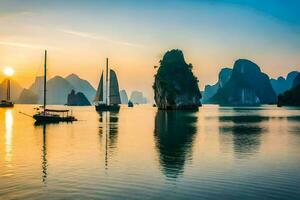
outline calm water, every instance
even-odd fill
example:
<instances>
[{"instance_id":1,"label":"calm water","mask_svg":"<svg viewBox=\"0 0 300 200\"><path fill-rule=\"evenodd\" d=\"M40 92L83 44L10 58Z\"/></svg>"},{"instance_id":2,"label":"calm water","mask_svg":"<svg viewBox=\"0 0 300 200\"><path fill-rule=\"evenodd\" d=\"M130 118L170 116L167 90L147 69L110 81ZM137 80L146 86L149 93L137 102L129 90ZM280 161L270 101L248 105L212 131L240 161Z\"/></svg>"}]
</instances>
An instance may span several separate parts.
<instances>
[{"instance_id":1,"label":"calm water","mask_svg":"<svg viewBox=\"0 0 300 200\"><path fill-rule=\"evenodd\" d=\"M93 107L79 107L73 108L74 115L81 121L71 124L58 124L43 126L34 126L34 120L18 112L33 114L33 106L18 105L13 109L0 109L0 199L127 199L300 199L300 110L274 107L270 106L251 108L237 108L210 106L205 106L198 112L163 112L149 106L137 106L132 108L122 107L119 113L96 113Z\"/></svg>"}]
</instances>

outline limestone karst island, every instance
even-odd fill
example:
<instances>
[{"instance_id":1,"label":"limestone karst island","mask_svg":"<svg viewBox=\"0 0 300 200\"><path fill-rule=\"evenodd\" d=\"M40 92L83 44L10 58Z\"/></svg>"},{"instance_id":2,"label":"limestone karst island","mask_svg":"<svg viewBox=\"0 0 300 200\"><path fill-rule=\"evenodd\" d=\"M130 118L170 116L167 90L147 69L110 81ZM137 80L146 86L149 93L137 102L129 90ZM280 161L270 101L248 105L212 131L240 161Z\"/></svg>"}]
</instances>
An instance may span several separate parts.
<instances>
[{"instance_id":1,"label":"limestone karst island","mask_svg":"<svg viewBox=\"0 0 300 200\"><path fill-rule=\"evenodd\" d=\"M47 0L0 0L0 200L145 200L293 200L300 199L300 64L300 1L294 0L171 0L159 1L113 0L75 0L71 1Z\"/></svg>"}]
</instances>

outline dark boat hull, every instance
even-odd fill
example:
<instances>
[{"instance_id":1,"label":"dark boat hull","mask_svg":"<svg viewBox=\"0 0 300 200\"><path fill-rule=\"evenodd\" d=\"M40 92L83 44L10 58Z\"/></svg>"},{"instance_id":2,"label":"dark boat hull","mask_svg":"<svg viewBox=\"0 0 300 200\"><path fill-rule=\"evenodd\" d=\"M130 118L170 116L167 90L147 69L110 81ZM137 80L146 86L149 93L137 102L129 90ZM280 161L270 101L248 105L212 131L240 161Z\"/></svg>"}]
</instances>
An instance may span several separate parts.
<instances>
[{"instance_id":1,"label":"dark boat hull","mask_svg":"<svg viewBox=\"0 0 300 200\"><path fill-rule=\"evenodd\" d=\"M96 111L100 112L109 111L118 111L120 110L120 106L118 105L113 105L99 104L100 105L95 105L95 107Z\"/></svg>"},{"instance_id":2,"label":"dark boat hull","mask_svg":"<svg viewBox=\"0 0 300 200\"><path fill-rule=\"evenodd\" d=\"M8 107L14 107L14 103L9 101L3 101L1 102L0 103L0 107L5 107L3 108Z\"/></svg>"},{"instance_id":3,"label":"dark boat hull","mask_svg":"<svg viewBox=\"0 0 300 200\"><path fill-rule=\"evenodd\" d=\"M77 121L75 117L71 116L64 117L53 115L45 115L37 114L32 117L36 120L36 122L37 124L50 123L69 122Z\"/></svg>"}]
</instances>

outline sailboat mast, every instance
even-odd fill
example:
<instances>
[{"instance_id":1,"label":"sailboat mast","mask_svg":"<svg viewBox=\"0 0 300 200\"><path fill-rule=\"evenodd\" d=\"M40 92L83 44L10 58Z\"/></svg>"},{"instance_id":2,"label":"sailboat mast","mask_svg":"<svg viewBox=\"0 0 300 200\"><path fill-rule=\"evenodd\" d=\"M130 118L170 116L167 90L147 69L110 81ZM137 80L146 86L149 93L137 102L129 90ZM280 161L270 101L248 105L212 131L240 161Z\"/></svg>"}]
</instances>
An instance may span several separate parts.
<instances>
[{"instance_id":1,"label":"sailboat mast","mask_svg":"<svg viewBox=\"0 0 300 200\"><path fill-rule=\"evenodd\" d=\"M44 92L43 90L44 94L44 98L43 102L44 114L45 116L46 104L46 88L47 90L46 86L47 74L46 69L47 71L46 67L47 59L47 50L45 50L44 65Z\"/></svg>"},{"instance_id":2,"label":"sailboat mast","mask_svg":"<svg viewBox=\"0 0 300 200\"><path fill-rule=\"evenodd\" d=\"M106 103L108 106L108 58L106 58Z\"/></svg>"},{"instance_id":3,"label":"sailboat mast","mask_svg":"<svg viewBox=\"0 0 300 200\"><path fill-rule=\"evenodd\" d=\"M7 81L7 100L10 101L10 78L8 78Z\"/></svg>"}]
</instances>

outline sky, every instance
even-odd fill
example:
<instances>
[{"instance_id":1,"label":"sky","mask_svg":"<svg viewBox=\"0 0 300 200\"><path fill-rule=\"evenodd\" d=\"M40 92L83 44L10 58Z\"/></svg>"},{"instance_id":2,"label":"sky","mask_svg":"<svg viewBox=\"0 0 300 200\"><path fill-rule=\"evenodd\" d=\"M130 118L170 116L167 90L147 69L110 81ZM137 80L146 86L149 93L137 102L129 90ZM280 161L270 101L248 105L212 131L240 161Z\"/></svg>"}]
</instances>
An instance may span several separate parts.
<instances>
[{"instance_id":1,"label":"sky","mask_svg":"<svg viewBox=\"0 0 300 200\"><path fill-rule=\"evenodd\" d=\"M263 71L273 78L280 76L286 76L291 70L300 70L300 12L298 12L300 1L296 0L175 0L153 0L149 1L137 0L67 0L63 1L53 0L0 0L0 70L7 66L15 68L15 79L24 87L29 87L37 75L41 75L43 63L43 50L48 49L48 73L51 78L56 75L65 76L74 73L87 80L96 87L105 64L105 58L109 57L110 65L118 74L120 89L125 88L129 93L133 90L143 91L150 100L153 94L152 86L157 64L165 52L172 49L182 49L187 63L192 63L194 67L193 71L199 80L199 85L202 90L206 84L214 84L217 80L220 69L224 67L232 67L236 59L243 58L250 59L259 65ZM0 73L1 80L4 74Z\"/></svg>"}]
</instances>

